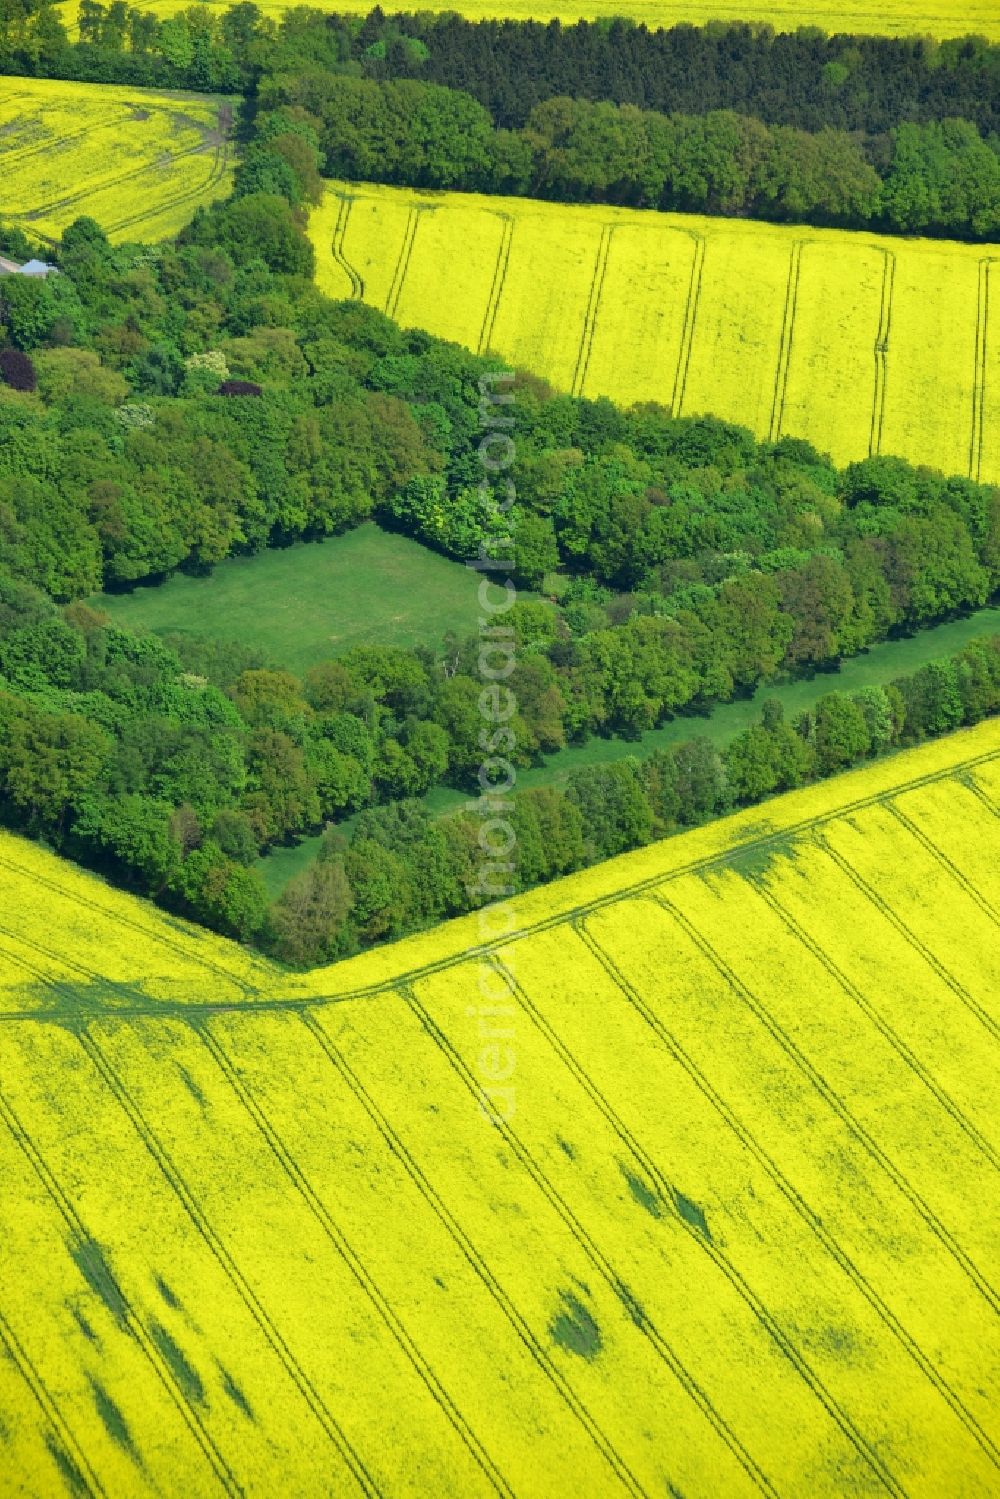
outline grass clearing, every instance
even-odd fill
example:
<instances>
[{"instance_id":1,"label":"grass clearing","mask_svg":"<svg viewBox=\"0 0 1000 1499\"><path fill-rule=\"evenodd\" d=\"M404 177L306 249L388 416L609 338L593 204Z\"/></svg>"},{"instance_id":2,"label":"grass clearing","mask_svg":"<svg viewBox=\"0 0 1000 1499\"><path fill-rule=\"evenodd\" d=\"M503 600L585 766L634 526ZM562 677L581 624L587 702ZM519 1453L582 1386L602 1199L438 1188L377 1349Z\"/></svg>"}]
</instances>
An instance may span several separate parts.
<instances>
[{"instance_id":1,"label":"grass clearing","mask_svg":"<svg viewBox=\"0 0 1000 1499\"><path fill-rule=\"evenodd\" d=\"M294 844L274 847L265 856L258 859L256 865L263 878L271 899L277 898L288 883L307 869L319 855L323 832L304 838ZM338 825L343 829L347 821Z\"/></svg>"},{"instance_id":2,"label":"grass clearing","mask_svg":"<svg viewBox=\"0 0 1000 1499\"><path fill-rule=\"evenodd\" d=\"M365 1486L387 1496L529 1493L736 1495L902 1491L915 1497L993 1492L1000 1423L990 1384L1000 1353L991 1287L999 1271L994 1167L1000 1132L993 1081L999 1010L1000 823L982 790L999 785L1000 725L992 722L768 803L572 877L512 902L512 927L487 945L491 999L478 1011L480 921L475 915L313 974L291 975L159 913L16 837L0 834L0 886L19 928L0 937L0 1176L5 1274L0 1292L1 1475L6 1490L95 1492L338 1492ZM482 1117L501 996L509 1100ZM139 970L146 990L118 1004L115 986Z\"/></svg>"},{"instance_id":3,"label":"grass clearing","mask_svg":"<svg viewBox=\"0 0 1000 1499\"><path fill-rule=\"evenodd\" d=\"M153 241L174 234L189 221L197 207L228 195L232 184L231 147L228 136L233 101L217 96L41 79L7 78L0 81L0 170L3 174L3 216L37 237L54 242L75 218L85 213L99 222L112 240Z\"/></svg>"},{"instance_id":4,"label":"grass clearing","mask_svg":"<svg viewBox=\"0 0 1000 1499\"><path fill-rule=\"evenodd\" d=\"M261 649L281 665L298 672L360 644L412 646L421 643L437 646L449 630L466 637L476 631L479 612L476 595L479 580L471 571L407 538L366 523L343 535L225 560L207 578L178 574L158 585L138 588L129 593L104 595L92 601L108 611L116 624L135 631L172 632L234 640Z\"/></svg>"},{"instance_id":5,"label":"grass clearing","mask_svg":"<svg viewBox=\"0 0 1000 1499\"><path fill-rule=\"evenodd\" d=\"M686 416L708 412L750 426L758 437L803 436L842 464L880 451L987 481L1000 479L1000 332L995 311L995 258L985 246L542 201L337 184L310 220L320 288L336 298L359 296L402 321L481 350L491 349L578 395L609 397L622 404L652 400Z\"/></svg>"}]
</instances>

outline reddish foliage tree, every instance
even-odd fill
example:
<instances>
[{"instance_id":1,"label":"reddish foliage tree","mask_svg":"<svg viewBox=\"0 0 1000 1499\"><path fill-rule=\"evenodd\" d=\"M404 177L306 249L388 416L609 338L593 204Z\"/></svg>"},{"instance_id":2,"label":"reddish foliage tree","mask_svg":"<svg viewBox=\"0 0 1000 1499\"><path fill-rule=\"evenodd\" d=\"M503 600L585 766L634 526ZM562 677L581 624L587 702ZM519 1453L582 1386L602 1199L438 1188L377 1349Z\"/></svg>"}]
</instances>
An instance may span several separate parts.
<instances>
[{"instance_id":1,"label":"reddish foliage tree","mask_svg":"<svg viewBox=\"0 0 1000 1499\"><path fill-rule=\"evenodd\" d=\"M0 350L0 377L9 386L17 391L32 392L37 388L36 372L31 358L21 351L13 348Z\"/></svg>"},{"instance_id":2,"label":"reddish foliage tree","mask_svg":"<svg viewBox=\"0 0 1000 1499\"><path fill-rule=\"evenodd\" d=\"M226 396L262 396L262 387L252 382L234 379L222 382L218 389L218 394Z\"/></svg>"}]
</instances>

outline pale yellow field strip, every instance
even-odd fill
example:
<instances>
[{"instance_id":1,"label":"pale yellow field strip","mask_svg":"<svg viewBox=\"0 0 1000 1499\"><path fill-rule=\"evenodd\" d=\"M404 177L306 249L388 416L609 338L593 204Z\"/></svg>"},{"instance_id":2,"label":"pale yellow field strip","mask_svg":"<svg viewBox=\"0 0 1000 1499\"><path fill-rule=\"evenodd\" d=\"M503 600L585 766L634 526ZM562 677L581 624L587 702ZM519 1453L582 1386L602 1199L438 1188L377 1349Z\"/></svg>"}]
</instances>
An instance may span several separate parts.
<instances>
[{"instance_id":1,"label":"pale yellow field strip","mask_svg":"<svg viewBox=\"0 0 1000 1499\"><path fill-rule=\"evenodd\" d=\"M608 1262L548 1180L507 1137L484 1125L475 1094L475 1080L457 1049L463 1034L448 1035L443 1046L423 1021L424 1005L433 1003L430 979L408 1005L399 1005L390 1019L409 1059L407 1071L365 1032L363 1046L348 1051L352 1065L388 1114L435 1189L474 1240L497 1281L531 1327L539 1330L552 1360L597 1423L596 1444L610 1453L606 1468L611 1493L623 1487L621 1471L634 1476L628 1486L649 1492L672 1482L685 1493L706 1493L709 1452L717 1481L735 1496L754 1492L754 1485L737 1456L716 1436L712 1416L691 1388L686 1368L672 1368L654 1331L638 1325L622 1302L631 1274L647 1260L643 1244L627 1240L614 1256L622 1274L618 1281L601 1267ZM547 1330L568 1293L584 1301L603 1339L600 1358L590 1361L556 1346ZM633 1411L639 1398L659 1412L656 1423L636 1425ZM467 1019L462 1029L478 1045L477 1024ZM666 1452L655 1433L667 1429L674 1434ZM471 992L459 989L463 1010Z\"/></svg>"},{"instance_id":2,"label":"pale yellow field strip","mask_svg":"<svg viewBox=\"0 0 1000 1499\"><path fill-rule=\"evenodd\" d=\"M174 234L189 220L197 206L231 191L230 149L219 113L228 102L218 97L51 80L0 80L0 212L43 238L55 239L81 213L95 218L114 240L152 238Z\"/></svg>"},{"instance_id":3,"label":"pale yellow field strip","mask_svg":"<svg viewBox=\"0 0 1000 1499\"><path fill-rule=\"evenodd\" d=\"M507 356L521 366L540 372L564 390L574 389L581 369L582 345L588 306L598 275L605 228L597 216L559 222L538 214L514 217L509 259L499 304L487 346ZM577 310L578 317L567 319L564 308L568 305ZM497 200L509 211L510 200Z\"/></svg>"},{"instance_id":4,"label":"pale yellow field strip","mask_svg":"<svg viewBox=\"0 0 1000 1499\"><path fill-rule=\"evenodd\" d=\"M917 463L926 463L952 474L970 473L970 445L974 410L973 395L976 368L979 258L984 252L953 254L950 247L903 245L897 254L891 313L882 452L902 454ZM995 463L1000 433L993 427L983 433L983 463Z\"/></svg>"},{"instance_id":5,"label":"pale yellow field strip","mask_svg":"<svg viewBox=\"0 0 1000 1499\"><path fill-rule=\"evenodd\" d=\"M624 405L652 398L649 391L656 387L660 404L678 407L683 397L685 332L690 333L697 302L704 242L699 236L653 222L648 225L618 224L612 229L605 278L579 392L586 396L609 395Z\"/></svg>"},{"instance_id":6,"label":"pale yellow field strip","mask_svg":"<svg viewBox=\"0 0 1000 1499\"><path fill-rule=\"evenodd\" d=\"M67 1484L85 1481L72 1457L61 1447L57 1433L58 1418L53 1421L47 1413L47 1402L44 1396L33 1406L25 1406L23 1398L26 1390L30 1390L32 1377L30 1371L21 1372L16 1361L21 1349L5 1330L0 1312L0 1408L4 1413L4 1463L13 1483L25 1483L29 1477L37 1492L48 1495L64 1492Z\"/></svg>"},{"instance_id":7,"label":"pale yellow field strip","mask_svg":"<svg viewBox=\"0 0 1000 1499\"><path fill-rule=\"evenodd\" d=\"M315 279L321 291L334 299L346 299L354 294L354 283L339 258L343 221L350 202L335 194L327 193L310 216L310 235L316 251Z\"/></svg>"},{"instance_id":8,"label":"pale yellow field strip","mask_svg":"<svg viewBox=\"0 0 1000 1499\"><path fill-rule=\"evenodd\" d=\"M956 883L925 848L898 828L888 809L870 809L860 826L871 831L867 839L853 820L833 822L824 832L824 840L847 877L860 881L872 904L896 920L917 946L933 955L960 1005L963 997L974 997L984 1026L1000 1039L1000 945L997 941L997 922ZM878 860L878 844L884 848L888 836L901 850L901 858L888 863ZM934 908L927 901L927 891L941 885L948 898L944 910Z\"/></svg>"},{"instance_id":9,"label":"pale yellow field strip","mask_svg":"<svg viewBox=\"0 0 1000 1499\"><path fill-rule=\"evenodd\" d=\"M402 321L478 349L487 347L570 391L626 404L653 400L683 415L709 413L749 426L759 437L802 436L842 464L882 451L955 473L989 478L1000 462L1000 363L995 264L987 247L589 206L555 205L532 200L340 185L311 220L321 287L333 295L362 297Z\"/></svg>"},{"instance_id":10,"label":"pale yellow field strip","mask_svg":"<svg viewBox=\"0 0 1000 1499\"><path fill-rule=\"evenodd\" d=\"M66 1310L78 1309L97 1337L92 1362L122 1412L144 1472L161 1438L167 1445L165 1463L183 1461L197 1492L212 1492L221 1467L248 1484L255 1478L247 1463L277 1484L289 1464L303 1465L295 1433L312 1422L312 1413L275 1347L264 1336L240 1284L195 1226L184 1201L79 1043L62 1027L36 1026L19 1031L15 1043L5 1047L4 1072L32 1141L85 1231L96 1270L106 1261L113 1280L95 1280L105 1299L96 1295L73 1265L68 1251L57 1258L70 1274L72 1289ZM160 1065L187 1088L196 1086L170 1051L168 1032L147 1037L146 1065ZM121 1372L110 1354L108 1327L120 1326ZM59 1100L46 1091L46 1079L59 1077ZM183 1443L173 1426L183 1413L188 1431ZM184 1441L198 1439L189 1462ZM318 1463L314 1476L319 1483L324 1468ZM56 1241L34 1234L34 1243ZM168 1470L160 1487L171 1488ZM30 1270L31 1256L20 1260Z\"/></svg>"},{"instance_id":11,"label":"pale yellow field strip","mask_svg":"<svg viewBox=\"0 0 1000 1499\"><path fill-rule=\"evenodd\" d=\"M889 803L893 814L906 819L906 825L931 846L967 891L974 891L978 901L1000 917L1000 863L991 857L990 839L970 838L965 831L967 824L982 816L982 805L976 801L973 791L962 783L948 782L935 784L898 795Z\"/></svg>"},{"instance_id":12,"label":"pale yellow field strip","mask_svg":"<svg viewBox=\"0 0 1000 1499\"><path fill-rule=\"evenodd\" d=\"M118 179L85 195L87 213L105 226L111 239L132 238L154 241L176 231L178 217L183 225L199 205L227 195L225 149L218 145L209 153L198 147L173 159L168 169L159 161L140 165L129 179L127 192ZM65 213L65 203L60 206L60 212Z\"/></svg>"},{"instance_id":13,"label":"pale yellow field strip","mask_svg":"<svg viewBox=\"0 0 1000 1499\"><path fill-rule=\"evenodd\" d=\"M355 197L349 204L349 215L342 229L341 243L345 259L360 278L365 300L385 311L389 307L408 227L413 215L412 206L398 197L380 200L366 194Z\"/></svg>"},{"instance_id":14,"label":"pale yellow field strip","mask_svg":"<svg viewBox=\"0 0 1000 1499\"><path fill-rule=\"evenodd\" d=\"M1000 443L990 436L1000 431L1000 258L994 247L988 247L979 264L979 281L976 371L977 388L973 416L971 471L974 476L987 483L1000 483Z\"/></svg>"},{"instance_id":15,"label":"pale yellow field strip","mask_svg":"<svg viewBox=\"0 0 1000 1499\"><path fill-rule=\"evenodd\" d=\"M4 1271L0 1297L0 1311L41 1384L52 1414L46 1424L79 1470L99 1473L110 1492L154 1492L168 1484L171 1462L183 1462L195 1494L211 1494L215 1480L178 1405L165 1391L163 1363L141 1319L133 1318L117 1294L117 1282L105 1286L103 1299L72 1257L89 1254L78 1228L87 1224L70 1199L79 1178L80 1164L65 1165L75 1136L86 1132L85 1116L67 1116L43 1099L44 1074L39 1067L49 1036L35 1029L5 1040L3 1101L0 1105L0 1180L5 1208L0 1224ZM46 1245L45 1276L38 1276L38 1253ZM12 1478L4 1451L0 1447L0 1474ZM65 1078L67 1105L74 1096L71 1072ZM16 1475L30 1494L31 1472ZM21 1050L28 1043L35 1053L26 1065ZM10 1410L18 1415L27 1408L23 1396ZM120 1179L115 1184L120 1213L124 1211ZM16 1115L10 1116L10 1098L16 1098Z\"/></svg>"},{"instance_id":16,"label":"pale yellow field strip","mask_svg":"<svg viewBox=\"0 0 1000 1499\"><path fill-rule=\"evenodd\" d=\"M925 1100L921 1089L931 1092L950 1115L941 1130L943 1139L953 1136L956 1159L968 1151L973 1158L969 1170L977 1171L1000 1152L1000 1124L991 1105L992 1069L982 1021L950 986L950 975L938 959L918 952L889 909L879 910L865 881L855 885L826 847L802 844L779 887L767 890L767 900L779 922L790 930L811 935L821 929L824 909L838 911L836 938L817 948L833 982L827 1013L833 1025L868 1021L897 1055L894 1064L876 1043L876 1060L881 1055L888 1070L902 1064L910 1069L917 1111ZM948 898L949 909L964 905L964 894L937 874L932 885ZM894 834L902 861L914 855L905 829ZM873 834L872 818L881 817L881 809L866 815L862 825ZM831 840L838 829L836 823L827 832Z\"/></svg>"},{"instance_id":17,"label":"pale yellow field strip","mask_svg":"<svg viewBox=\"0 0 1000 1499\"><path fill-rule=\"evenodd\" d=\"M830 423L830 412L837 412L837 421L829 425L826 446L837 464L848 463L864 452L871 439L872 409L876 394L875 355L879 334L887 255L871 245L849 243L836 247L805 241L799 256L786 380L780 392L775 434L812 438Z\"/></svg>"},{"instance_id":18,"label":"pale yellow field strip","mask_svg":"<svg viewBox=\"0 0 1000 1499\"><path fill-rule=\"evenodd\" d=\"M627 1289L646 1337L682 1366L679 1374L692 1401L710 1388L716 1440L745 1453L744 1461L780 1492L794 1492L808 1472L817 1484L851 1481L861 1486L882 1468L874 1449L889 1435L871 1429L875 1391L891 1374L888 1365L871 1364L862 1378L846 1369L834 1350L799 1346L799 1328L817 1315L817 1294L825 1317L831 1314L828 1290L814 1286L812 1298L802 1284L798 1317L777 1314L732 1259L728 1217L703 1226L685 1221L673 1202L664 1166L672 1153L672 1132L666 1122L642 1144L624 1124L615 1105L575 1055L572 1035L560 1043L536 1017L535 996L547 965L532 963L530 941L526 971L510 1026L517 1040L518 1083L530 1105L511 1121L511 1135L541 1176L583 1226L593 1261ZM474 1026L460 1024L463 995L475 991L476 975L471 969L463 986L461 972L421 983L416 992L445 1034L467 1040L470 1070L481 1042ZM571 1135L572 1155L558 1145L557 1133L565 1121ZM712 1479L706 1469L688 1478L704 1490ZM690 1174L686 1179L697 1209L698 1185ZM511 954L511 969L520 981L518 950ZM778 1426L784 1431L780 1447L772 1439ZM685 1487L665 1471L663 1481ZM554 955L551 937L546 944L550 963ZM859 1417L874 1445L861 1435ZM864 1379L873 1387L866 1399Z\"/></svg>"},{"instance_id":19,"label":"pale yellow field strip","mask_svg":"<svg viewBox=\"0 0 1000 1499\"><path fill-rule=\"evenodd\" d=\"M833 1262L854 1266L850 1278L881 1307L885 1346L866 1338L855 1344L840 1314L824 1324L834 1344L843 1328L842 1354L858 1375L878 1347L900 1344L907 1349L913 1369L902 1386L893 1386L894 1408L909 1430L921 1430L921 1439L908 1445L905 1461L912 1474L910 1492L939 1493L941 1473L951 1473L957 1492L975 1494L996 1441L996 1416L989 1392L1000 1370L1000 1338L991 1306L946 1242L930 1232L905 1176L894 1180L872 1154L845 1104L817 1088L808 1071L786 1048L809 1027L822 1028L802 981L804 964L797 960L774 983L756 966L745 994L732 986L703 934L703 907L697 911L696 941L664 915L662 928L634 909L631 922L603 911L588 920L587 931L645 1015L653 1035L677 1056L733 1134L746 1142ZM728 1232L725 1195L714 1196L705 1184L696 1198L710 1227L721 1220ZM746 1232L761 1234L784 1265L784 1241L773 1240L754 1200L748 1202ZM768 1029L756 1011L773 1015L783 994L801 1013L788 1035L780 1011ZM726 929L748 934L740 909L729 908ZM811 1347L822 1338L823 1317L806 1320ZM966 1358L970 1337L980 1348L975 1371ZM966 1434L957 1448L949 1434L960 1424ZM895 1132L889 1105L882 1127ZM955 1422L941 1415L941 1404L951 1407ZM677 902L695 893L690 880Z\"/></svg>"},{"instance_id":20,"label":"pale yellow field strip","mask_svg":"<svg viewBox=\"0 0 1000 1499\"><path fill-rule=\"evenodd\" d=\"M0 1014L7 1010L31 1013L43 1013L48 1002L51 982L73 984L80 978L74 960L67 960L51 947L40 952L37 943L20 935L21 919L11 922L9 906L0 919ZM5 886L5 871L0 865L0 890L15 888L9 878ZM23 887L23 874L18 880L18 888Z\"/></svg>"},{"instance_id":21,"label":"pale yellow field strip","mask_svg":"<svg viewBox=\"0 0 1000 1499\"><path fill-rule=\"evenodd\" d=\"M439 336L478 350L487 335L486 321L495 284L499 287L505 268L509 221L485 209L459 207L454 224L434 211L421 214L417 220L406 269L392 316L404 326L418 325L424 320L426 306L439 296L441 269L446 268L449 293L440 307Z\"/></svg>"},{"instance_id":22,"label":"pale yellow field strip","mask_svg":"<svg viewBox=\"0 0 1000 1499\"><path fill-rule=\"evenodd\" d=\"M778 252L771 237L743 233L740 226L719 226L717 232L705 235L706 250L697 309L696 329L680 415L712 414L746 425L759 434L769 434L775 402L775 387L794 240L787 238Z\"/></svg>"},{"instance_id":23,"label":"pale yellow field strip","mask_svg":"<svg viewBox=\"0 0 1000 1499\"><path fill-rule=\"evenodd\" d=\"M968 771L968 780L973 788L984 793L996 813L1000 816L1000 760L990 759Z\"/></svg>"},{"instance_id":24,"label":"pale yellow field strip","mask_svg":"<svg viewBox=\"0 0 1000 1499\"><path fill-rule=\"evenodd\" d=\"M356 1476L365 1474L380 1493L399 1481L395 1462L414 1430L421 1432L421 1452L433 1492L458 1496L490 1493L488 1478L478 1461L475 1444L447 1415L410 1342L396 1336L380 1312L379 1294L354 1267L364 1265L365 1240L352 1244L330 1217L317 1213L294 1172L287 1169L206 1046L183 1024L170 1029L170 1070L149 1069L148 1035L141 1026L102 1031L99 1041L121 1086L127 1090L171 1161L174 1172L195 1201L203 1230L238 1267L253 1304L262 1307L282 1344L293 1350L300 1380L312 1392L318 1418L338 1432L343 1464ZM372 1389L393 1392L386 1404L371 1400ZM182 1065L200 1098L178 1076Z\"/></svg>"},{"instance_id":25,"label":"pale yellow field strip","mask_svg":"<svg viewBox=\"0 0 1000 1499\"><path fill-rule=\"evenodd\" d=\"M918 1073L917 1064L888 1038L895 1031L877 996L869 1003L884 1027L879 1029L827 968L822 957L790 931L761 894L742 892L737 911L728 892L694 877L684 877L668 897L694 924L719 959L770 1018L779 1044L804 1078L824 1080L821 1099L855 1141L876 1140L879 1145L879 1169L895 1183L912 1180L931 1220L940 1225L944 1242L961 1243L972 1266L988 1264L997 1226L981 1213L982 1193L988 1198L995 1165L948 1093L949 1077L930 1073L938 1094L926 1085L927 1065ZM762 978L761 963L765 952L786 980L781 986ZM844 1047L844 1034L864 1033L864 1046ZM984 1071L990 1050L979 1037L980 1068ZM814 909L809 934L817 942L818 918Z\"/></svg>"},{"instance_id":26,"label":"pale yellow field strip","mask_svg":"<svg viewBox=\"0 0 1000 1499\"><path fill-rule=\"evenodd\" d=\"M546 21L557 19L567 26L580 20L611 19L624 15L651 28L690 24L700 25L713 20L732 22L754 21L772 26L777 31L793 31L802 26L821 28L829 33L846 32L893 35L927 34L940 38L977 34L1000 39L1000 20L990 0L893 0L887 4L875 4L870 0L851 0L847 3L809 8L773 0L743 4L720 0L692 4L687 0L633 0L625 10L617 0L591 0L578 7L565 7L556 0L465 0L459 12L470 19L490 18ZM365 14L372 8L368 0L324 0L318 9ZM185 0L145 0L140 8L165 18L185 8ZM454 9L442 0L411 0L406 9L418 12ZM277 16L290 7L287 0L262 0L258 8L266 14ZM219 12L227 9L228 0L200 0ZM70 0L66 11L75 16L76 0Z\"/></svg>"},{"instance_id":27,"label":"pale yellow field strip","mask_svg":"<svg viewBox=\"0 0 1000 1499\"><path fill-rule=\"evenodd\" d=\"M18 167L31 158L46 158L59 145L66 152L74 140L119 118L125 101L114 86L90 91L82 96L89 102L85 114L81 115L79 94L70 93L67 84L53 85L52 81L4 77L1 94L6 146L3 155L8 170ZM57 126L59 131L54 140L52 133Z\"/></svg>"}]
</instances>

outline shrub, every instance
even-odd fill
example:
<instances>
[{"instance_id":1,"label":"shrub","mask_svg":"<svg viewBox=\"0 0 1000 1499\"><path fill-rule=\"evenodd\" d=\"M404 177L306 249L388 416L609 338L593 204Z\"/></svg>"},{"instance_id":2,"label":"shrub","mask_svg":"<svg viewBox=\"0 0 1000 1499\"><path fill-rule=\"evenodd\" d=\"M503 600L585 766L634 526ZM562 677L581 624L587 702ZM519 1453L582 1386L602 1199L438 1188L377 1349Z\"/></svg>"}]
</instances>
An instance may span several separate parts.
<instances>
[{"instance_id":1,"label":"shrub","mask_svg":"<svg viewBox=\"0 0 1000 1499\"><path fill-rule=\"evenodd\" d=\"M206 352L196 353L184 359L184 372L180 393L185 396L215 393L220 383L230 379L230 370L225 357L221 350L211 350Z\"/></svg>"}]
</instances>

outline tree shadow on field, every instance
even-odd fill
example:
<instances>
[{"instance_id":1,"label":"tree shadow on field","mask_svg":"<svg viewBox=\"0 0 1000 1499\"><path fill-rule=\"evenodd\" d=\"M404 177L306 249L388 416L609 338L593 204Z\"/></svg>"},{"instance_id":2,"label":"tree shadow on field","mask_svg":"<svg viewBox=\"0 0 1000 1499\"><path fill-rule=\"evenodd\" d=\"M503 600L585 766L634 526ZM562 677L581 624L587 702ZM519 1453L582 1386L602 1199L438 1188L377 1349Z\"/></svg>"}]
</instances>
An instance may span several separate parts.
<instances>
[{"instance_id":1,"label":"tree shadow on field","mask_svg":"<svg viewBox=\"0 0 1000 1499\"><path fill-rule=\"evenodd\" d=\"M142 982L122 983L95 976L84 980L63 979L56 982L41 980L27 984L21 992L38 1005L38 1013L44 1017L71 1025L98 1017L133 1011L137 1008L164 1010L169 1007L151 997Z\"/></svg>"},{"instance_id":2,"label":"tree shadow on field","mask_svg":"<svg viewBox=\"0 0 1000 1499\"><path fill-rule=\"evenodd\" d=\"M780 866L795 864L803 840L800 834L777 834L733 851L705 870L703 875L709 877L727 871L732 872L748 882L757 885L767 883L771 874L780 872Z\"/></svg>"}]
</instances>

